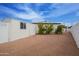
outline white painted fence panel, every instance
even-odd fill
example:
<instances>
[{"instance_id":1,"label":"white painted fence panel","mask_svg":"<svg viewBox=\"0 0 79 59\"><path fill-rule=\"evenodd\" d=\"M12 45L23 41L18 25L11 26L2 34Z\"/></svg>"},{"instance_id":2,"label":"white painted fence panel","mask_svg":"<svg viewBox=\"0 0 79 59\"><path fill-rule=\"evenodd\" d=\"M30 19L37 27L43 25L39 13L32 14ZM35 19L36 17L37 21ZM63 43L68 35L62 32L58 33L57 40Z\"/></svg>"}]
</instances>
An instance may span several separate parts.
<instances>
[{"instance_id":1,"label":"white painted fence panel","mask_svg":"<svg viewBox=\"0 0 79 59\"><path fill-rule=\"evenodd\" d=\"M72 26L71 31L72 34L76 43L78 48L79 48L79 24L75 24L77 25Z\"/></svg>"}]
</instances>

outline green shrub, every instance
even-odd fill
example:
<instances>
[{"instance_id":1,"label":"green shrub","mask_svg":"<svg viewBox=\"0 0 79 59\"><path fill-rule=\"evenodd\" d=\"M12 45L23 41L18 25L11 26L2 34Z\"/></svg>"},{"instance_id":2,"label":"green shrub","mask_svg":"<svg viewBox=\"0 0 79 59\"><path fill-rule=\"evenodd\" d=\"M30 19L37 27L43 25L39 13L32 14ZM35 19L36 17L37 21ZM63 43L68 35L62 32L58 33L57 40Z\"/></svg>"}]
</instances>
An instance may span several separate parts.
<instances>
[{"instance_id":1,"label":"green shrub","mask_svg":"<svg viewBox=\"0 0 79 59\"><path fill-rule=\"evenodd\" d=\"M47 29L46 33L49 34L51 33L53 29L53 25L51 24L49 24Z\"/></svg>"},{"instance_id":2,"label":"green shrub","mask_svg":"<svg viewBox=\"0 0 79 59\"><path fill-rule=\"evenodd\" d=\"M56 28L55 34L62 34L63 32L63 27L64 29L63 25L61 25L57 26L57 30Z\"/></svg>"},{"instance_id":3,"label":"green shrub","mask_svg":"<svg viewBox=\"0 0 79 59\"><path fill-rule=\"evenodd\" d=\"M43 25L44 24L40 23L38 25L39 30L38 28L38 34L43 34L44 28L43 30Z\"/></svg>"},{"instance_id":4,"label":"green shrub","mask_svg":"<svg viewBox=\"0 0 79 59\"><path fill-rule=\"evenodd\" d=\"M39 27L38 34L50 34L52 32L53 28L53 24L47 23L38 23L38 29Z\"/></svg>"}]
</instances>

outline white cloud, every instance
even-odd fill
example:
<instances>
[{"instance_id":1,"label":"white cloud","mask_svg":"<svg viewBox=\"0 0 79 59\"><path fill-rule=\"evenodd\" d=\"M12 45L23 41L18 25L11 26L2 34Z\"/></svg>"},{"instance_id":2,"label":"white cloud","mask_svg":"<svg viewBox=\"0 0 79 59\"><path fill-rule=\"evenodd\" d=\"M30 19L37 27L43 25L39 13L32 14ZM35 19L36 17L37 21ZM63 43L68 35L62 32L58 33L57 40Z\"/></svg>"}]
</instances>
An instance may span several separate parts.
<instances>
[{"instance_id":1,"label":"white cloud","mask_svg":"<svg viewBox=\"0 0 79 59\"><path fill-rule=\"evenodd\" d=\"M39 18L35 18L31 21L34 22L43 22L45 21Z\"/></svg>"},{"instance_id":2,"label":"white cloud","mask_svg":"<svg viewBox=\"0 0 79 59\"><path fill-rule=\"evenodd\" d=\"M0 12L4 12L9 14L16 15L16 11L13 10L9 8L2 6L0 6Z\"/></svg>"},{"instance_id":3,"label":"white cloud","mask_svg":"<svg viewBox=\"0 0 79 59\"><path fill-rule=\"evenodd\" d=\"M0 6L1 7L0 11L7 13L19 18L31 20L34 22L34 21L44 21L43 17L42 17L36 13L31 9L27 7L17 7L20 9L24 9L24 10L29 12L29 14L23 13L18 12L20 13L18 13L12 9L2 6ZM40 20L38 20L38 19L39 19Z\"/></svg>"},{"instance_id":4,"label":"white cloud","mask_svg":"<svg viewBox=\"0 0 79 59\"><path fill-rule=\"evenodd\" d=\"M51 12L50 15L46 16L43 17L57 17L70 13L78 10L79 8L78 6L79 4L62 4L64 5L59 4L61 5L57 4L59 5L55 4L57 5L53 7L56 7L56 9L49 12ZM53 6L52 4L51 8Z\"/></svg>"},{"instance_id":5,"label":"white cloud","mask_svg":"<svg viewBox=\"0 0 79 59\"><path fill-rule=\"evenodd\" d=\"M38 14L32 10L31 8L28 8L27 6L23 6L23 7L21 7L19 6L19 8L26 10L26 11L31 12L28 15L25 16L22 16L20 15L20 16L25 18L27 16L27 18L29 18L30 19L31 18L34 23L34 21L44 21L43 17ZM37 20L36 20L37 19ZM38 20L39 19L39 20Z\"/></svg>"}]
</instances>

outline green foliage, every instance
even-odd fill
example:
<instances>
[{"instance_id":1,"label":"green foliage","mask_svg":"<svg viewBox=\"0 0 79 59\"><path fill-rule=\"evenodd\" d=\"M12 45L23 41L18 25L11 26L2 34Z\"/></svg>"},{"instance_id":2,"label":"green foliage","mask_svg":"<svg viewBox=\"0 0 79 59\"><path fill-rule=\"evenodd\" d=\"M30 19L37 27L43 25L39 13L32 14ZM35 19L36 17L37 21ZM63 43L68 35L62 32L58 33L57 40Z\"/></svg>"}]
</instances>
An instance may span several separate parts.
<instances>
[{"instance_id":1,"label":"green foliage","mask_svg":"<svg viewBox=\"0 0 79 59\"><path fill-rule=\"evenodd\" d=\"M49 24L47 29L46 32L47 34L51 33L53 29L53 25Z\"/></svg>"},{"instance_id":2,"label":"green foliage","mask_svg":"<svg viewBox=\"0 0 79 59\"><path fill-rule=\"evenodd\" d=\"M55 34L62 34L63 32L64 25L61 25L57 26L57 28L55 32Z\"/></svg>"},{"instance_id":3,"label":"green foliage","mask_svg":"<svg viewBox=\"0 0 79 59\"><path fill-rule=\"evenodd\" d=\"M43 25L44 24L40 23L38 25L39 31L38 29L38 34L43 34L44 28L43 30Z\"/></svg>"},{"instance_id":4,"label":"green foliage","mask_svg":"<svg viewBox=\"0 0 79 59\"><path fill-rule=\"evenodd\" d=\"M38 29L39 27L38 34L50 34L52 32L53 28L53 24L47 23L38 23Z\"/></svg>"}]
</instances>

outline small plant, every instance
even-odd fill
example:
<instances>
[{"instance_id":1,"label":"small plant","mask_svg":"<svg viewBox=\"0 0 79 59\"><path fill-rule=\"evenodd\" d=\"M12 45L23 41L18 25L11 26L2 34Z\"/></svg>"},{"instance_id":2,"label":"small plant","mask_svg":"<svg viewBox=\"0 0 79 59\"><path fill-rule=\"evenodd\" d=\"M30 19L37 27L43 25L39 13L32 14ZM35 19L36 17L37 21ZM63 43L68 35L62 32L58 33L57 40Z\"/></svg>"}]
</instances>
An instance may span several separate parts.
<instances>
[{"instance_id":1,"label":"small plant","mask_svg":"<svg viewBox=\"0 0 79 59\"><path fill-rule=\"evenodd\" d=\"M53 29L53 25L51 24L49 24L47 30L47 32L45 33L50 34L51 33Z\"/></svg>"},{"instance_id":2,"label":"small plant","mask_svg":"<svg viewBox=\"0 0 79 59\"><path fill-rule=\"evenodd\" d=\"M44 28L43 30L43 25L44 24L40 23L38 25L39 30L38 28L38 34L43 34Z\"/></svg>"},{"instance_id":3,"label":"small plant","mask_svg":"<svg viewBox=\"0 0 79 59\"><path fill-rule=\"evenodd\" d=\"M63 27L63 25L59 25L58 27L57 25L57 28L55 32L55 34L62 34L63 32L64 25Z\"/></svg>"}]
</instances>

